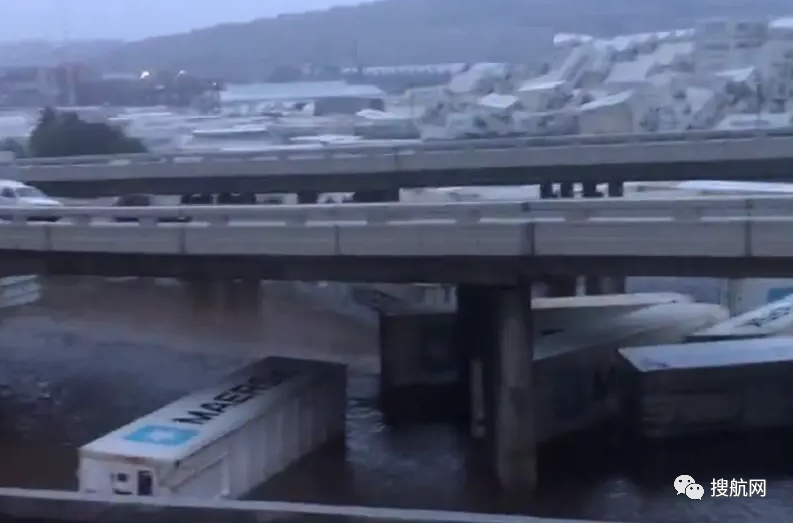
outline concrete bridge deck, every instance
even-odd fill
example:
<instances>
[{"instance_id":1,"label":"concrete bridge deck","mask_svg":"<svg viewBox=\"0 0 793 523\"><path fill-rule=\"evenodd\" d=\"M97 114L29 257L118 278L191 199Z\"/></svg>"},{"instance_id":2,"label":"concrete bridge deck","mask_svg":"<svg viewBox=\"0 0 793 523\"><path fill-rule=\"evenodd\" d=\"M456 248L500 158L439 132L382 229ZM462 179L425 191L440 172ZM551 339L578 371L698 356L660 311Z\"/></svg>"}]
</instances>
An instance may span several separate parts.
<instances>
[{"instance_id":1,"label":"concrete bridge deck","mask_svg":"<svg viewBox=\"0 0 793 523\"><path fill-rule=\"evenodd\" d=\"M784 195L751 198L729 197L643 200L635 199L429 204L351 204L275 206L187 206L138 208L90 207L44 209L0 208L0 216L13 218L0 224L0 268L5 274L33 272L75 274L199 277L206 276L302 280L405 282L464 282L497 283L544 274L729 275L789 275L793 249L789 234L793 221L793 199ZM57 223L28 220L46 216L61 218ZM132 223L115 223L118 217L138 219ZM175 219L190 219L189 223L173 223Z\"/></svg>"},{"instance_id":2,"label":"concrete bridge deck","mask_svg":"<svg viewBox=\"0 0 793 523\"><path fill-rule=\"evenodd\" d=\"M98 156L18 161L20 179L62 196L87 197L136 192L162 193L242 191L251 192L346 192L421 187L480 185L524 185L550 181L563 182L655 181L697 179L745 179L788 180L793 159L793 132L789 129L756 131L714 131L620 135L590 135L490 140L468 140L401 145L319 146L314 149L275 149L267 151L224 153L189 153Z\"/></svg>"}]
</instances>

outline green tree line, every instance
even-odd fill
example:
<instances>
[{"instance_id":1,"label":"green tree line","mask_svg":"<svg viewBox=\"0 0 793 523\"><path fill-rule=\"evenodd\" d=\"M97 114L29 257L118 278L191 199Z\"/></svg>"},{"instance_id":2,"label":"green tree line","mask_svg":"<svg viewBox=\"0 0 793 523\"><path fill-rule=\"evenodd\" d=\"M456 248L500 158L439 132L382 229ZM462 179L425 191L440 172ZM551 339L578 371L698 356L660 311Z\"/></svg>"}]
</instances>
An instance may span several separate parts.
<instances>
[{"instance_id":1,"label":"green tree line","mask_svg":"<svg viewBox=\"0 0 793 523\"><path fill-rule=\"evenodd\" d=\"M148 150L140 140L128 136L120 129L106 123L84 121L75 112L65 111L57 111L51 108L46 108L42 110L37 124L26 142L7 138L0 143L0 149L13 152L17 157L30 157L41 158L91 155L144 153Z\"/></svg>"}]
</instances>

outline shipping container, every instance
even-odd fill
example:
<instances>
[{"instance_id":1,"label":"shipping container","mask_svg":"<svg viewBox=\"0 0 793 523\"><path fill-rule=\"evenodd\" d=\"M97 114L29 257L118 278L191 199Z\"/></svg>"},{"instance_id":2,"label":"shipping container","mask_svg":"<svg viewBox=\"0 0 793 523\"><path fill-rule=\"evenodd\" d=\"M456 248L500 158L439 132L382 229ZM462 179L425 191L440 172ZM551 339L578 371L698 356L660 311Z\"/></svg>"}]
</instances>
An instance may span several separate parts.
<instances>
[{"instance_id":1,"label":"shipping container","mask_svg":"<svg viewBox=\"0 0 793 523\"><path fill-rule=\"evenodd\" d=\"M698 302L718 304L727 308L734 317L793 294L793 279L787 278L729 279L723 278L681 277L628 277L626 283L628 292L673 292L688 295Z\"/></svg>"},{"instance_id":2,"label":"shipping container","mask_svg":"<svg viewBox=\"0 0 793 523\"><path fill-rule=\"evenodd\" d=\"M647 307L668 303L689 303L693 301L689 296L676 293L637 293L631 294L597 295L584 295L568 297L541 297L532 299L532 307L534 314L533 322L536 336L541 337L561 331L579 327L589 323L600 321L606 321L613 317Z\"/></svg>"},{"instance_id":3,"label":"shipping container","mask_svg":"<svg viewBox=\"0 0 793 523\"><path fill-rule=\"evenodd\" d=\"M79 448L79 491L92 494L215 498L237 498L329 440L344 433L346 401L346 369L340 365L313 361L271 357L260 361L234 373L210 388L195 392Z\"/></svg>"},{"instance_id":4,"label":"shipping container","mask_svg":"<svg viewBox=\"0 0 793 523\"><path fill-rule=\"evenodd\" d=\"M793 334L793 296L787 297L733 318L709 328L695 333L686 339L691 342L699 342L759 338Z\"/></svg>"},{"instance_id":5,"label":"shipping container","mask_svg":"<svg viewBox=\"0 0 793 523\"><path fill-rule=\"evenodd\" d=\"M773 338L737 340L638 347L620 350L621 402L628 426L646 438L655 438L736 432L751 429L793 427L793 382L789 379L793 370L793 337L782 336Z\"/></svg>"},{"instance_id":6,"label":"shipping container","mask_svg":"<svg viewBox=\"0 0 793 523\"><path fill-rule=\"evenodd\" d=\"M538 440L544 441L606 422L617 414L618 399L615 377L616 356L618 348L681 342L691 333L725 320L729 316L725 308L716 305L689 303L670 303L652 306L606 320L591 323L542 338L535 343L535 356L534 373L536 397L535 414L537 420Z\"/></svg>"}]
</instances>

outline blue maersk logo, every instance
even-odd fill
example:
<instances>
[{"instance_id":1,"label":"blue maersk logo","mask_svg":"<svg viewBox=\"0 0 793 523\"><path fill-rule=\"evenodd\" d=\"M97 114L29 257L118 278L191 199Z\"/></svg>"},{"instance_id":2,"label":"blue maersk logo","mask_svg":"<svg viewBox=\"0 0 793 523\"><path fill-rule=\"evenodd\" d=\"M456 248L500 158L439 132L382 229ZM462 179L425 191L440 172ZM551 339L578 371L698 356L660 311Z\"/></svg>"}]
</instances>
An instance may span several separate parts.
<instances>
[{"instance_id":1,"label":"blue maersk logo","mask_svg":"<svg viewBox=\"0 0 793 523\"><path fill-rule=\"evenodd\" d=\"M144 443L163 446L179 446L184 444L198 435L198 431L193 429L185 429L159 425L148 425L138 429L124 437L126 440L138 443Z\"/></svg>"}]
</instances>

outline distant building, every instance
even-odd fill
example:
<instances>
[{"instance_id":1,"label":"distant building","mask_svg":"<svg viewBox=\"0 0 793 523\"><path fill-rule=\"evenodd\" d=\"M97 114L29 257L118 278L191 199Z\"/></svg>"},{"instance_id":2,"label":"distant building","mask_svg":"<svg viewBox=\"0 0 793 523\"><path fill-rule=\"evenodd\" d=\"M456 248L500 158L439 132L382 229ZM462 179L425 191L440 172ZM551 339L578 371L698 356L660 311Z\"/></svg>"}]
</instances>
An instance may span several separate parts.
<instances>
[{"instance_id":1,"label":"distant building","mask_svg":"<svg viewBox=\"0 0 793 523\"><path fill-rule=\"evenodd\" d=\"M26 67L0 67L0 105L6 106L39 107L56 103L58 99L59 90L57 69L53 67L43 67L30 66Z\"/></svg>"}]
</instances>

